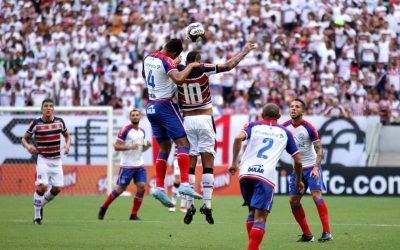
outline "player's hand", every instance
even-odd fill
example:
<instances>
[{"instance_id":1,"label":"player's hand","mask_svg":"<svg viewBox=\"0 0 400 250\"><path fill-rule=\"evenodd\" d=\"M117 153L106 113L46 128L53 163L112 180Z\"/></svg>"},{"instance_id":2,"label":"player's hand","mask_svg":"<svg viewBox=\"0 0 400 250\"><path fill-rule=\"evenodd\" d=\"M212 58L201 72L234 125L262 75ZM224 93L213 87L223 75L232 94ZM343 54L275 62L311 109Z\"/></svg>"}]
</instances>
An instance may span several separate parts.
<instances>
[{"instance_id":1,"label":"player's hand","mask_svg":"<svg viewBox=\"0 0 400 250\"><path fill-rule=\"evenodd\" d=\"M244 47L244 51L248 53L249 52L255 48L256 46L256 44L252 43L246 43Z\"/></svg>"},{"instance_id":2,"label":"player's hand","mask_svg":"<svg viewBox=\"0 0 400 250\"><path fill-rule=\"evenodd\" d=\"M26 148L31 154L36 153L38 152L37 148L34 146L29 144Z\"/></svg>"},{"instance_id":3,"label":"player's hand","mask_svg":"<svg viewBox=\"0 0 400 250\"><path fill-rule=\"evenodd\" d=\"M316 180L318 180L320 178L319 171L318 167L314 167L310 174L310 177L312 177Z\"/></svg>"},{"instance_id":4,"label":"player's hand","mask_svg":"<svg viewBox=\"0 0 400 250\"><path fill-rule=\"evenodd\" d=\"M69 145L65 145L64 150L64 155L68 155L70 150L70 146Z\"/></svg>"},{"instance_id":5,"label":"player's hand","mask_svg":"<svg viewBox=\"0 0 400 250\"><path fill-rule=\"evenodd\" d=\"M296 180L295 187L296 185L296 189L297 189L302 193L300 194L304 194L305 189L304 184L301 180L299 181Z\"/></svg>"},{"instance_id":6,"label":"player's hand","mask_svg":"<svg viewBox=\"0 0 400 250\"><path fill-rule=\"evenodd\" d=\"M233 175L236 173L237 169L238 168L234 165L231 165L228 170L232 176Z\"/></svg>"},{"instance_id":7,"label":"player's hand","mask_svg":"<svg viewBox=\"0 0 400 250\"><path fill-rule=\"evenodd\" d=\"M175 58L174 61L176 64L180 64L182 60L182 56L179 56Z\"/></svg>"}]
</instances>

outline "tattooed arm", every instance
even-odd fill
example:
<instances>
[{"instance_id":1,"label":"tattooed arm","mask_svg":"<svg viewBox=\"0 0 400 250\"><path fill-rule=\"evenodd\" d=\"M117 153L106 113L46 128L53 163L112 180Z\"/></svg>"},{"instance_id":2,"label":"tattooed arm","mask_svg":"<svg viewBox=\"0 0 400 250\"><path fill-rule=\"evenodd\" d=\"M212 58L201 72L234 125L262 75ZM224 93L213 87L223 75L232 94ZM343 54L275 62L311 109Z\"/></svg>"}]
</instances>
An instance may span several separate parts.
<instances>
[{"instance_id":1,"label":"tattooed arm","mask_svg":"<svg viewBox=\"0 0 400 250\"><path fill-rule=\"evenodd\" d=\"M322 145L320 141L315 141L317 142L313 142L313 145L317 155L316 156L315 164L313 169L311 173L311 176L313 176L317 179L319 179L319 167L321 164L323 157L323 150Z\"/></svg>"},{"instance_id":2,"label":"tattooed arm","mask_svg":"<svg viewBox=\"0 0 400 250\"><path fill-rule=\"evenodd\" d=\"M223 72L228 71L232 69L237 66L242 59L252 50L255 48L255 44L249 43L247 43L244 47L242 51L236 55L226 62L222 64L218 64L218 72Z\"/></svg>"}]
</instances>

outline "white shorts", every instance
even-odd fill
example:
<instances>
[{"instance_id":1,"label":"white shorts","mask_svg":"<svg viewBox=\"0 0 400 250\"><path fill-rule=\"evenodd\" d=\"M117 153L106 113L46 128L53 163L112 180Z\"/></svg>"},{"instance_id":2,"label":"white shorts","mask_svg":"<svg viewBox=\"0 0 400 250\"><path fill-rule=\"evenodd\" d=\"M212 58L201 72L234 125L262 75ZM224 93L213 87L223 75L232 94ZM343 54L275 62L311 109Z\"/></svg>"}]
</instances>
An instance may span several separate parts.
<instances>
[{"instance_id":1,"label":"white shorts","mask_svg":"<svg viewBox=\"0 0 400 250\"><path fill-rule=\"evenodd\" d=\"M64 184L64 178L61 160L61 158L57 159L48 159L44 158L39 155L37 159L36 174L36 178L35 185L49 185L58 187L62 187Z\"/></svg>"},{"instance_id":2,"label":"white shorts","mask_svg":"<svg viewBox=\"0 0 400 250\"><path fill-rule=\"evenodd\" d=\"M189 155L197 156L201 153L210 153L215 157L216 153L215 149L216 137L215 127L214 122L212 116L208 115L198 115L194 116L185 116L184 121L184 125L190 145L190 150Z\"/></svg>"}]
</instances>

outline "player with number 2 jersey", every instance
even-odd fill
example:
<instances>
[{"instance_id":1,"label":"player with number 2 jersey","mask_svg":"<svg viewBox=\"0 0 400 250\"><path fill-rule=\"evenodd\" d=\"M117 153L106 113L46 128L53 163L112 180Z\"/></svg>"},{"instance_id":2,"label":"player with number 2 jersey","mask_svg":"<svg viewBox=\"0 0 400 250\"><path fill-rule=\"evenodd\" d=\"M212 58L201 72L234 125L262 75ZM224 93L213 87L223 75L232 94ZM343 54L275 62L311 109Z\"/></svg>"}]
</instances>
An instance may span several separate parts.
<instances>
[{"instance_id":1,"label":"player with number 2 jersey","mask_svg":"<svg viewBox=\"0 0 400 250\"><path fill-rule=\"evenodd\" d=\"M270 103L264 106L262 114L262 120L246 124L236 137L233 146L233 155L232 164L229 170L233 175L236 172L239 153L242 145L242 140L247 140L247 146L240 163L240 167L239 178L241 191L244 201L243 205L249 207L249 212L246 223L249 240L247 250L258 249L264 236L266 219L271 210L274 196L274 188L277 182L277 173L275 169L276 165L284 150L291 154L294 160L294 168L296 175L296 187L300 192L304 192L304 185L301 178L302 170L301 158L293 137L291 133L284 127L278 124L277 121L280 117L280 112L279 108L276 104Z\"/></svg>"}]
</instances>

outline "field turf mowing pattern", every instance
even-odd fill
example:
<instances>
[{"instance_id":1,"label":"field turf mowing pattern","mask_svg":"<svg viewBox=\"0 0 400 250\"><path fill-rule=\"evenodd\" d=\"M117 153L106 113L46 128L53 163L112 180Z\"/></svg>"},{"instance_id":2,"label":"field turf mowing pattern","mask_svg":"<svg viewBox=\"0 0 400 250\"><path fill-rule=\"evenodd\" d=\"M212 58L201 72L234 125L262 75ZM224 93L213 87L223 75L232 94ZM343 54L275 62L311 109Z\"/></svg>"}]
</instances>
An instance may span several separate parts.
<instances>
[{"instance_id":1,"label":"field turf mowing pattern","mask_svg":"<svg viewBox=\"0 0 400 250\"><path fill-rule=\"evenodd\" d=\"M247 249L247 235L245 224L247 209L241 206L242 199L238 196L215 196L213 202L214 225L209 225L199 211L200 201L196 202L197 212L190 226L183 223L184 213L178 211L171 213L151 196L145 196L141 209L138 215L143 221L128 221L132 204L132 197L120 197L111 204L103 221L97 219L98 209L107 196L59 196L45 207L43 225L33 225L33 215L32 196L19 196L1 195L0 200L0 249L141 249L223 249ZM296 241L301 232L291 213L287 196L276 196L266 228L266 233L260 249L364 249L400 249L400 199L385 197L345 197L325 196L330 215L331 227L334 240L326 243L297 243ZM311 228L316 240L321 236L322 230L317 211L311 197L308 195L303 198L303 205Z\"/></svg>"}]
</instances>

